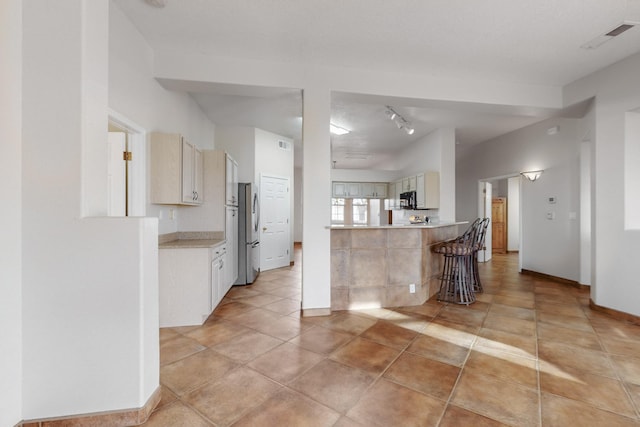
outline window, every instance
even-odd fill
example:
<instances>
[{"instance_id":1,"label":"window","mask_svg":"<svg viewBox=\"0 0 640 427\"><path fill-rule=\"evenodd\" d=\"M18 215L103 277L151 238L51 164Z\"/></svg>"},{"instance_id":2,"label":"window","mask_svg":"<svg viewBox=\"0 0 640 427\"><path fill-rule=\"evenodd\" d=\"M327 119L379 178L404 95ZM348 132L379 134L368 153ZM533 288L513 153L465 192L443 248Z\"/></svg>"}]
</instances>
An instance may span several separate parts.
<instances>
[{"instance_id":1,"label":"window","mask_svg":"<svg viewBox=\"0 0 640 427\"><path fill-rule=\"evenodd\" d=\"M345 198L332 198L332 203L331 224L344 224L345 212Z\"/></svg>"},{"instance_id":2,"label":"window","mask_svg":"<svg viewBox=\"0 0 640 427\"><path fill-rule=\"evenodd\" d=\"M367 214L368 210L368 199L363 199L357 198L359 199L352 199L352 216L353 224L361 224L368 225L368 218Z\"/></svg>"}]
</instances>

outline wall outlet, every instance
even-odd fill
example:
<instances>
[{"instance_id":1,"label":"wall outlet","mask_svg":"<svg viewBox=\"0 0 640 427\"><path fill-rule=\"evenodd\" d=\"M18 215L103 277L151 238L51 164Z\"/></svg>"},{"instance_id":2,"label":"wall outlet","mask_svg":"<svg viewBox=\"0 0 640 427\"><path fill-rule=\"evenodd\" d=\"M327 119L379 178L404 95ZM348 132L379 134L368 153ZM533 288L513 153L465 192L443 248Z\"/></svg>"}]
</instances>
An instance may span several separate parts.
<instances>
[{"instance_id":1,"label":"wall outlet","mask_svg":"<svg viewBox=\"0 0 640 427\"><path fill-rule=\"evenodd\" d=\"M175 210L172 208L170 208L169 211L169 218L170 220L174 220L175 218Z\"/></svg>"},{"instance_id":2,"label":"wall outlet","mask_svg":"<svg viewBox=\"0 0 640 427\"><path fill-rule=\"evenodd\" d=\"M411 283L413 284L409 284L409 291L412 295L413 294L417 291L416 290L415 284Z\"/></svg>"}]
</instances>

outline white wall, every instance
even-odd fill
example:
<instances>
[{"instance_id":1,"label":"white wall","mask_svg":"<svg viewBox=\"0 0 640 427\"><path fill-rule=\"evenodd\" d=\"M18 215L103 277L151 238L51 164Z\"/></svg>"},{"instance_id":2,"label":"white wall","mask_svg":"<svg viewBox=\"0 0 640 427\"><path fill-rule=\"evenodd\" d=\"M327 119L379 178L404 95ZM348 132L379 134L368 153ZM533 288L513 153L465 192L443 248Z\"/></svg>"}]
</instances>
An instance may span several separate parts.
<instances>
[{"instance_id":1,"label":"white wall","mask_svg":"<svg viewBox=\"0 0 640 427\"><path fill-rule=\"evenodd\" d=\"M477 215L478 194L476 189L478 180L515 175L521 171L545 169L543 176L536 182L523 182L521 195L522 201L522 268L578 281L580 268L579 261L580 240L579 233L579 168L580 138L578 134L579 119L566 119L558 118L544 121L507 134L468 150L458 159L456 196L459 220L473 220ZM556 196L559 202L552 207L545 200L550 196ZM547 128L559 126L559 133L548 136ZM555 212L556 220L546 220L546 214L549 210ZM571 211L576 214L576 219L569 219Z\"/></svg>"},{"instance_id":2,"label":"white wall","mask_svg":"<svg viewBox=\"0 0 640 427\"><path fill-rule=\"evenodd\" d=\"M294 209L294 221L293 228L294 226L293 241L296 242L302 242L303 228L302 229L303 209L302 203L303 197L303 172L302 168L295 167L294 170L294 196L292 201Z\"/></svg>"},{"instance_id":3,"label":"white wall","mask_svg":"<svg viewBox=\"0 0 640 427\"><path fill-rule=\"evenodd\" d=\"M238 176L239 182L258 184L255 180L255 147L256 129L252 127L232 126L217 125L215 132L215 148L223 150L233 157L238 163Z\"/></svg>"},{"instance_id":4,"label":"white wall","mask_svg":"<svg viewBox=\"0 0 640 427\"><path fill-rule=\"evenodd\" d=\"M153 70L153 51L138 31L116 5L110 2L109 19L109 107L113 110L133 121L149 132L155 131L181 134L201 149L214 149L215 128L192 98L184 93L169 91L165 89L155 80ZM159 233L164 234L182 230L181 225L182 214L193 207L176 207L150 204L147 200L146 216L159 217ZM174 209L174 219L170 219L169 209Z\"/></svg>"},{"instance_id":5,"label":"white wall","mask_svg":"<svg viewBox=\"0 0 640 427\"><path fill-rule=\"evenodd\" d=\"M331 169L331 180L334 181L359 182L392 182L403 176L405 176L397 171L378 170L366 169Z\"/></svg>"},{"instance_id":6,"label":"white wall","mask_svg":"<svg viewBox=\"0 0 640 427\"><path fill-rule=\"evenodd\" d=\"M0 332L0 405L0 425L12 426L22 420L22 256L21 229L22 201L21 197L22 175L21 163L22 137L22 1L18 0L0 1L0 48L3 58L0 62L0 139L0 195L3 207L0 211L0 240L4 243L0 249Z\"/></svg>"},{"instance_id":7,"label":"white wall","mask_svg":"<svg viewBox=\"0 0 640 427\"><path fill-rule=\"evenodd\" d=\"M108 0L66 0L53 3L43 0L33 0L23 4L23 75L22 226L23 268L23 419L34 419L142 407L159 385L158 317L157 312L157 220L150 218L87 218L82 215L101 209L107 203L86 194L97 181L94 170L103 170L95 154L107 140Z\"/></svg>"},{"instance_id":8,"label":"white wall","mask_svg":"<svg viewBox=\"0 0 640 427\"><path fill-rule=\"evenodd\" d=\"M520 185L521 181L519 177L511 177L507 179L507 218L508 222L507 239L507 251L519 251L520 243Z\"/></svg>"},{"instance_id":9,"label":"white wall","mask_svg":"<svg viewBox=\"0 0 640 427\"><path fill-rule=\"evenodd\" d=\"M635 315L640 315L640 290L637 271L637 255L640 251L640 234L635 230L626 230L624 217L626 197L640 198L638 185L632 197L623 190L628 184L625 180L625 117L627 112L636 111L640 106L640 88L637 77L640 72L640 55L637 54L564 87L564 104L569 105L596 95L593 118L592 159L594 182L591 190L593 207L592 216L592 261L594 272L592 278L591 297L596 304Z\"/></svg>"}]
</instances>

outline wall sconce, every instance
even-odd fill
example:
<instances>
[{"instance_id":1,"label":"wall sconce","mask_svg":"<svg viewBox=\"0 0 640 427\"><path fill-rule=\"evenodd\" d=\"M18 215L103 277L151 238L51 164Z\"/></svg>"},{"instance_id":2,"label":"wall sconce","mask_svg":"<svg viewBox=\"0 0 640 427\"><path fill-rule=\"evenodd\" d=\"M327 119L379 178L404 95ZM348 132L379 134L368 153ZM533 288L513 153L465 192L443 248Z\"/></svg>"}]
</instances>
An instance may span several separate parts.
<instances>
[{"instance_id":1,"label":"wall sconce","mask_svg":"<svg viewBox=\"0 0 640 427\"><path fill-rule=\"evenodd\" d=\"M533 182L537 180L541 175L544 171L542 170L538 170L534 171L530 171L522 172L520 174L529 180Z\"/></svg>"},{"instance_id":2,"label":"wall sconce","mask_svg":"<svg viewBox=\"0 0 640 427\"><path fill-rule=\"evenodd\" d=\"M342 127L335 125L332 123L330 123L330 133L337 135L344 135L350 133L350 131Z\"/></svg>"}]
</instances>

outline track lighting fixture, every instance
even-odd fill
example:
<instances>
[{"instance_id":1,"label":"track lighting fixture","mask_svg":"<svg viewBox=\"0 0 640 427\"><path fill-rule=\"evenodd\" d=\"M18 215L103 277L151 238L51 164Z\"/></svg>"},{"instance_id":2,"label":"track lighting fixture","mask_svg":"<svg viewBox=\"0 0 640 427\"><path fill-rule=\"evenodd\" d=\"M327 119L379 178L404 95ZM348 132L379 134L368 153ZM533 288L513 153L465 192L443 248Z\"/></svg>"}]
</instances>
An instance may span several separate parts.
<instances>
[{"instance_id":1,"label":"track lighting fixture","mask_svg":"<svg viewBox=\"0 0 640 427\"><path fill-rule=\"evenodd\" d=\"M385 113L390 120L394 121L398 129L403 129L408 135L412 135L415 131L413 127L410 122L400 115L390 106L385 106L386 110Z\"/></svg>"}]
</instances>

